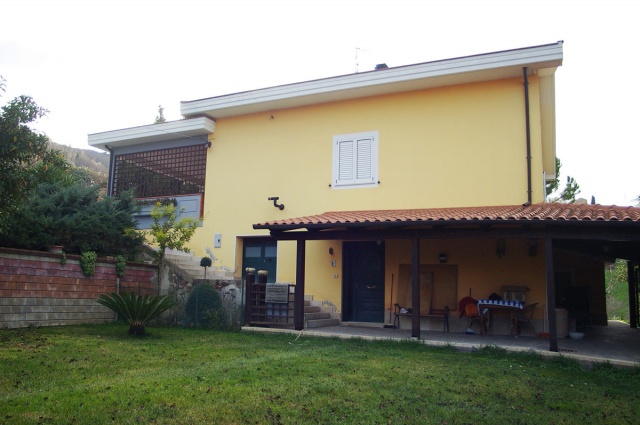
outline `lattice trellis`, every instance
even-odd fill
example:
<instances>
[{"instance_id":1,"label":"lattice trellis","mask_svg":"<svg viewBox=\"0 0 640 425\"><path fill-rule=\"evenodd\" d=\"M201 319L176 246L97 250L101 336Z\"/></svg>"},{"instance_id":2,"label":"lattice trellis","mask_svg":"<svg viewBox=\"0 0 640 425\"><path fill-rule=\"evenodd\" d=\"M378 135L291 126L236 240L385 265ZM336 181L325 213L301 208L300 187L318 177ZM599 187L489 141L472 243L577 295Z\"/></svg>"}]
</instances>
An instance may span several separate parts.
<instances>
[{"instance_id":1,"label":"lattice trellis","mask_svg":"<svg viewBox=\"0 0 640 425\"><path fill-rule=\"evenodd\" d=\"M204 192L206 168L206 159L207 145L204 144L117 155L115 161L112 196L116 197L123 191L133 188L136 197L150 197L184 195Z\"/></svg>"}]
</instances>

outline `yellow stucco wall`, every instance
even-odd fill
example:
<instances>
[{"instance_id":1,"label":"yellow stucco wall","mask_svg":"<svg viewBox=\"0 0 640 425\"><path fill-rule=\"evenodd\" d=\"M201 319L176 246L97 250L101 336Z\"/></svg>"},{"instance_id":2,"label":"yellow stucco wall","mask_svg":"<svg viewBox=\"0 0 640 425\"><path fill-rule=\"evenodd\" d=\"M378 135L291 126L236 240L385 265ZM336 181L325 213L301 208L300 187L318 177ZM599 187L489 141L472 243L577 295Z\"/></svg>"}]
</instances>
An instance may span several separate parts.
<instances>
[{"instance_id":1,"label":"yellow stucco wall","mask_svg":"<svg viewBox=\"0 0 640 425\"><path fill-rule=\"evenodd\" d=\"M240 275L242 257L238 238L268 233L252 229L252 223L343 210L422 208L521 204L527 201L525 110L522 78L396 94L216 120L216 131L210 138L212 145L208 152L203 224L192 240L191 247L197 255L202 255L206 247L211 248L217 258L215 265L232 268ZM332 136L376 130L379 134L379 186L374 188L332 190ZM491 241L466 242L442 241L439 247L424 247L429 256L442 249L450 250L460 268L459 283L461 291L472 285L489 288L498 275L503 281L520 280L519 263L509 270L501 268L506 262L497 261ZM307 243L307 293L341 306L342 255L341 241L323 241ZM533 75L530 79L531 138L533 202L541 202L544 197L539 91L538 79ZM278 248L278 281L295 282L295 242L280 242ZM390 243L387 247L387 281L398 253L389 249ZM266 199L276 195L286 207L282 212ZM479 258L476 244L487 243L487 258ZM216 232L222 234L222 247L213 249L213 236ZM487 269L493 276L483 276L481 269ZM333 258L328 253L329 246L334 249ZM330 266L332 258L337 264L335 268Z\"/></svg>"},{"instance_id":2,"label":"yellow stucco wall","mask_svg":"<svg viewBox=\"0 0 640 425\"><path fill-rule=\"evenodd\" d=\"M496 241L491 239L461 240L449 239L447 240L422 240L420 246L420 263L424 265L439 265L439 253L447 254L447 265L457 267L457 301L466 296L471 296L476 299L486 299L494 292L502 296L502 286L508 285L526 286L531 290L527 292L527 303L540 303L540 308L536 318L542 318L542 307L546 298L544 266L544 250L539 246L536 256L529 256L527 240L505 239L506 254L500 259L496 254ZM391 297L398 300L398 292L404 292L398 286L399 264L411 264L411 241L395 241L386 242L386 278L387 302ZM389 283L393 280L396 284L393 294ZM449 305L452 310L457 310L457 304Z\"/></svg>"}]
</instances>

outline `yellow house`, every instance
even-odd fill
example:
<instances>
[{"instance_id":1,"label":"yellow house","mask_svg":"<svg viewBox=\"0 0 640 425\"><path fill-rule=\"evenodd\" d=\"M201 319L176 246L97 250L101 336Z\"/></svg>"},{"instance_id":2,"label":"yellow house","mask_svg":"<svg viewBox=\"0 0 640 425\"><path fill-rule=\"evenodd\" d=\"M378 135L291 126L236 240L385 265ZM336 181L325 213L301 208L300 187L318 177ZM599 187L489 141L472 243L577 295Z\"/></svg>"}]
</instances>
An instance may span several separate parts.
<instances>
[{"instance_id":1,"label":"yellow house","mask_svg":"<svg viewBox=\"0 0 640 425\"><path fill-rule=\"evenodd\" d=\"M617 256L637 261L640 215L637 208L545 204L545 183L555 178L555 71L563 63L562 42L391 68L381 65L370 71L180 103L183 120L89 135L89 144L112 152L109 193L115 195L132 186L140 198L173 197L186 213L203 219L190 247L197 255L214 254L216 267L230 270L240 280L248 267L267 270L267 281L296 284L295 328L304 328L303 295L310 295L332 308L341 321L410 326L415 337L424 329L442 329L445 307L452 311L447 318L451 330L463 331L470 326L469 317L459 315L465 299L507 298L537 305L532 315L535 330L556 336L556 306L571 311L585 324L606 324L603 263ZM508 333L513 322L496 312L492 331Z\"/></svg>"}]
</instances>

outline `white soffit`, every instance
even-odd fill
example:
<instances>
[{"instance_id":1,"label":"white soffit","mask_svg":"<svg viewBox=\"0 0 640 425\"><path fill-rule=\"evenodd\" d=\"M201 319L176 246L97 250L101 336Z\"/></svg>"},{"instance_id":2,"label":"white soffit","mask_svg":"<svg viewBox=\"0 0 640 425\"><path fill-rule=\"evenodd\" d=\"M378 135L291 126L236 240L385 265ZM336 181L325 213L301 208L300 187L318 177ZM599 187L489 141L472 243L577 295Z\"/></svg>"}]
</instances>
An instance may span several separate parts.
<instances>
[{"instance_id":1,"label":"white soffit","mask_svg":"<svg viewBox=\"0 0 640 425\"><path fill-rule=\"evenodd\" d=\"M556 67L562 65L563 54L562 49L563 41L551 44L437 61L304 82L226 95L198 100L181 102L181 112L184 117L205 115L214 118L219 118L329 102L453 85L520 77L523 73L522 68L527 66L529 75L542 70L547 75L554 72Z\"/></svg>"},{"instance_id":2,"label":"white soffit","mask_svg":"<svg viewBox=\"0 0 640 425\"><path fill-rule=\"evenodd\" d=\"M107 146L111 148L123 146L128 146L184 138L200 136L213 133L215 129L215 121L206 117L199 117L194 118L130 128L91 134L88 135L88 145L108 151Z\"/></svg>"}]
</instances>

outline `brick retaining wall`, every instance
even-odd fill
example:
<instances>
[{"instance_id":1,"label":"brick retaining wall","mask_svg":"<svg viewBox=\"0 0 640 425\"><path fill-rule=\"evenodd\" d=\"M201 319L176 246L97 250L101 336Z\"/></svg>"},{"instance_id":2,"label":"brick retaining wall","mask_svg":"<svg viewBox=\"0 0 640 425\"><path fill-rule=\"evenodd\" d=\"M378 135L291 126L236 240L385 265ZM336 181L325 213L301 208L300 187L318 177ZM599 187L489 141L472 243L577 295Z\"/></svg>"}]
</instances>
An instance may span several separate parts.
<instances>
[{"instance_id":1,"label":"brick retaining wall","mask_svg":"<svg viewBox=\"0 0 640 425\"><path fill-rule=\"evenodd\" d=\"M114 260L98 258L95 276L87 277L83 275L77 255L66 255L66 264L61 264L62 254L0 248L0 328L14 328L32 326L49 326L88 323L103 323L114 319L114 314L108 309L94 302L99 293L116 292L117 280ZM139 263L127 263L124 276L120 281L120 290L145 294L157 294L157 266Z\"/></svg>"}]
</instances>

